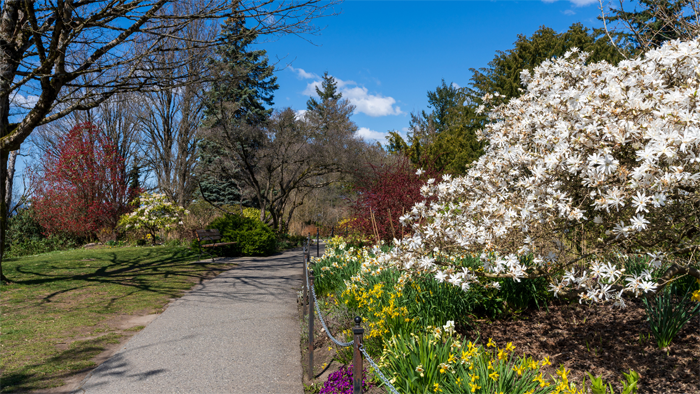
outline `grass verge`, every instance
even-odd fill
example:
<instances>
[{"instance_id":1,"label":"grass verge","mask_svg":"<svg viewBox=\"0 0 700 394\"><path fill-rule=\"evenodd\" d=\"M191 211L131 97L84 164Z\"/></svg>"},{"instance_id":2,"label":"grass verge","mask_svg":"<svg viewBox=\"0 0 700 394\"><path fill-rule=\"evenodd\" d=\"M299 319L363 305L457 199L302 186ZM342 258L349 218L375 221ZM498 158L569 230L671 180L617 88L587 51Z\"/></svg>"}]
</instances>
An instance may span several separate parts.
<instances>
[{"instance_id":1,"label":"grass verge","mask_svg":"<svg viewBox=\"0 0 700 394\"><path fill-rule=\"evenodd\" d=\"M61 386L66 378L78 372L95 366L94 357L135 332L137 327L120 327L118 323L132 315L160 313L170 300L178 297L195 284L233 266L220 264L190 264L199 258L185 247L164 247L133 247L62 251L4 260L3 271L14 283L0 287L1 328L0 337L0 371L2 378L0 392L9 393Z\"/></svg>"}]
</instances>

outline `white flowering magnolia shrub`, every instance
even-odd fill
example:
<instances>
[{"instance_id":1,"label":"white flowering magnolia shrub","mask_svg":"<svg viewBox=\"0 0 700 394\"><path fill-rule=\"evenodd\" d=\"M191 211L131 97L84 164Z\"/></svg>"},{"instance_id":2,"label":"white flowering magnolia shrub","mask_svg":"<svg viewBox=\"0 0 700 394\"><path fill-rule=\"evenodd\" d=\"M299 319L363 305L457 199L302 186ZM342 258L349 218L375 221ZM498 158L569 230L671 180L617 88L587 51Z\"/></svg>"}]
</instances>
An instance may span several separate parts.
<instances>
[{"instance_id":1,"label":"white flowering magnolia shrub","mask_svg":"<svg viewBox=\"0 0 700 394\"><path fill-rule=\"evenodd\" d=\"M141 194L135 201L139 205L134 211L121 217L119 223L120 226L126 230L141 230L146 232L152 243L155 243L157 233L162 230L167 230L173 225L182 225L182 220L185 215L189 213L183 207L175 205L169 201L164 194L154 194L146 192Z\"/></svg>"},{"instance_id":2,"label":"white flowering magnolia shrub","mask_svg":"<svg viewBox=\"0 0 700 394\"><path fill-rule=\"evenodd\" d=\"M445 175L441 181L430 180L422 189L423 196L434 199L418 204L400 220L412 229L412 237L396 240L393 250L371 261L363 270L371 271L387 265L404 271L402 282L416 274L429 274L467 290L474 282L488 283L489 278L510 277L517 281L524 278L549 277L554 295L580 296L581 301L610 301L624 307L623 295L658 291L670 278L687 274L700 277L697 263L700 223L700 96L700 42L672 42L639 58L613 66L605 62L586 64L586 54L573 50L561 58L549 60L521 76L526 88L523 95L497 107L489 114L492 122L478 135L489 142L484 155L469 168L466 176L454 178ZM466 267L452 256L480 253L480 267Z\"/></svg>"}]
</instances>

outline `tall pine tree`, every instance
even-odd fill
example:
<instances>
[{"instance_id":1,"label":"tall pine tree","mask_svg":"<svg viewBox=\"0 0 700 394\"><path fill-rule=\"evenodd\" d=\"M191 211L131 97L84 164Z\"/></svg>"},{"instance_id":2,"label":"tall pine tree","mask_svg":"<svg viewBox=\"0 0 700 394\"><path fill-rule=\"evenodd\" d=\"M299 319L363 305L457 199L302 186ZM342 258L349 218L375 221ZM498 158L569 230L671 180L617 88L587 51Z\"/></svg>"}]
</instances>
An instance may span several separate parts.
<instances>
[{"instance_id":1,"label":"tall pine tree","mask_svg":"<svg viewBox=\"0 0 700 394\"><path fill-rule=\"evenodd\" d=\"M245 18L240 14L227 20L222 30L220 47L216 50L217 58L212 60L212 65L217 77L206 97L207 101L206 122L209 127L216 127L220 111L235 111L227 116L246 126L256 126L268 120L272 112L274 92L279 87L273 74L274 66L268 64L266 50L249 48L257 37L257 31L245 27ZM198 145L200 152L200 158L203 170L199 177L200 191L207 200L219 205L232 205L241 203L248 206L256 204L243 198L241 187L234 177L221 178L212 175L206 168L216 165L221 152L217 142L209 139L203 139ZM249 145L254 146L256 141L246 141Z\"/></svg>"},{"instance_id":2,"label":"tall pine tree","mask_svg":"<svg viewBox=\"0 0 700 394\"><path fill-rule=\"evenodd\" d=\"M306 121L312 125L316 130L320 138L331 130L344 130L353 133L357 130L357 126L350 119L355 107L346 100L342 98L342 94L338 91L337 84L334 78L325 72L322 78L321 87L316 87L316 91L318 99L311 97L307 102L307 111L305 115Z\"/></svg>"}]
</instances>

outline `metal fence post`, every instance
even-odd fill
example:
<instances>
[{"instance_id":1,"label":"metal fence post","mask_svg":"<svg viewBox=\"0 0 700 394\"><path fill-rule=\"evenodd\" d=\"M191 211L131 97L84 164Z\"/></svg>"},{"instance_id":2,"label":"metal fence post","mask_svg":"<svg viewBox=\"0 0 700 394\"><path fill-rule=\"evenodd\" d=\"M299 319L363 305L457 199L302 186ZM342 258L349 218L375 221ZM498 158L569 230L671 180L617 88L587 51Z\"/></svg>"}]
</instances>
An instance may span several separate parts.
<instances>
[{"instance_id":1,"label":"metal fence post","mask_svg":"<svg viewBox=\"0 0 700 394\"><path fill-rule=\"evenodd\" d=\"M309 359L309 378L310 380L314 379L313 361L314 351L314 301L313 296L309 288L309 326L309 341L308 345ZM313 286L313 280L314 280L312 272L310 270L309 275L310 286Z\"/></svg>"},{"instance_id":2,"label":"metal fence post","mask_svg":"<svg viewBox=\"0 0 700 394\"><path fill-rule=\"evenodd\" d=\"M317 235L316 239L317 243L317 258L321 257L320 256L320 241L319 243L320 237L320 230L321 229L317 228Z\"/></svg>"},{"instance_id":3,"label":"metal fence post","mask_svg":"<svg viewBox=\"0 0 700 394\"><path fill-rule=\"evenodd\" d=\"M308 274L306 260L307 247L305 244L303 251L303 257L302 255L303 263L303 271L302 276L303 274L302 280L303 284L302 303L302 316L306 316L307 311L306 307L308 300L309 290L306 284L306 277Z\"/></svg>"},{"instance_id":4,"label":"metal fence post","mask_svg":"<svg viewBox=\"0 0 700 394\"><path fill-rule=\"evenodd\" d=\"M354 320L356 324L353 329L354 341L353 364L353 394L362 394L363 369L362 360L362 355L360 349L362 342L364 330L361 326L362 318L358 316Z\"/></svg>"}]
</instances>

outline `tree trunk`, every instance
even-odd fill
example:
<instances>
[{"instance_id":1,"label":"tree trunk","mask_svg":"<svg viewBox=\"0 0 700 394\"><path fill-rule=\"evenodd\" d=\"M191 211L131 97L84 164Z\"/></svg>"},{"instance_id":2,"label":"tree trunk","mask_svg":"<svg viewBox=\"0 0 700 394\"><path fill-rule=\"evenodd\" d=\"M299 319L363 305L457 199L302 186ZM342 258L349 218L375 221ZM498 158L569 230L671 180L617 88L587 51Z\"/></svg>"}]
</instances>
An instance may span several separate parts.
<instances>
[{"instance_id":1,"label":"tree trunk","mask_svg":"<svg viewBox=\"0 0 700 394\"><path fill-rule=\"evenodd\" d=\"M8 219L11 214L12 204L13 183L15 172L15 166L17 157L19 153L19 149L14 151L10 152L8 165L6 185L6 191L5 198L6 208L8 211Z\"/></svg>"},{"instance_id":2,"label":"tree trunk","mask_svg":"<svg viewBox=\"0 0 700 394\"><path fill-rule=\"evenodd\" d=\"M4 274L2 270L2 262L4 258L6 233L8 214L8 209L5 197L7 193L8 169L8 165L9 151L5 150L0 150L0 196L4 196L0 200L0 281L7 283L11 282Z\"/></svg>"}]
</instances>

